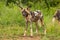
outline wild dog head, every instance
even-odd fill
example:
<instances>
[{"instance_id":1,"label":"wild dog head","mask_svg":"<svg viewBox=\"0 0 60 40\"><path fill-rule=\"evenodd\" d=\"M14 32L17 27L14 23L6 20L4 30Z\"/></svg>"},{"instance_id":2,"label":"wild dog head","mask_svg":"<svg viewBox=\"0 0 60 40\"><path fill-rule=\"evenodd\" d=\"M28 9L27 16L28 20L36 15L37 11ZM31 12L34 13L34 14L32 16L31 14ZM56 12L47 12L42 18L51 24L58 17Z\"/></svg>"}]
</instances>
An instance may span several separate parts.
<instances>
[{"instance_id":1,"label":"wild dog head","mask_svg":"<svg viewBox=\"0 0 60 40\"><path fill-rule=\"evenodd\" d=\"M26 17L29 15L30 15L30 8L29 7L25 8L21 7L20 6L22 14L25 18Z\"/></svg>"},{"instance_id":2,"label":"wild dog head","mask_svg":"<svg viewBox=\"0 0 60 40\"><path fill-rule=\"evenodd\" d=\"M60 23L60 9L58 9L55 13L53 17L53 20L52 20L54 23L55 19L59 21Z\"/></svg>"}]
</instances>

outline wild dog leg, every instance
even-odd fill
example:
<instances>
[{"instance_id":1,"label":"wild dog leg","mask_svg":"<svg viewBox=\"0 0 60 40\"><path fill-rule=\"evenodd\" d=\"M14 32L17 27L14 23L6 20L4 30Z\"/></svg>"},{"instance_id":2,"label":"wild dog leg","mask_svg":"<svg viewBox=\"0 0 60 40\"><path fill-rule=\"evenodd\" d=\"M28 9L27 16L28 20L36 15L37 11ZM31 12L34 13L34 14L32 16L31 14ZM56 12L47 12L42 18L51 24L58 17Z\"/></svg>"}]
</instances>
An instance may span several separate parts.
<instances>
[{"instance_id":1,"label":"wild dog leg","mask_svg":"<svg viewBox=\"0 0 60 40\"><path fill-rule=\"evenodd\" d=\"M40 18L41 25L44 26L43 18Z\"/></svg>"},{"instance_id":2,"label":"wild dog leg","mask_svg":"<svg viewBox=\"0 0 60 40\"><path fill-rule=\"evenodd\" d=\"M26 34L28 26L28 21L26 21L26 25L24 33L24 36L26 36Z\"/></svg>"},{"instance_id":3,"label":"wild dog leg","mask_svg":"<svg viewBox=\"0 0 60 40\"><path fill-rule=\"evenodd\" d=\"M44 25L43 18L40 19L40 20L42 27L44 33L46 36L46 27Z\"/></svg>"},{"instance_id":4,"label":"wild dog leg","mask_svg":"<svg viewBox=\"0 0 60 40\"><path fill-rule=\"evenodd\" d=\"M54 24L55 20L55 17L53 17L52 21Z\"/></svg>"},{"instance_id":5,"label":"wild dog leg","mask_svg":"<svg viewBox=\"0 0 60 40\"><path fill-rule=\"evenodd\" d=\"M37 22L35 23L36 25L36 33L38 33L39 27Z\"/></svg>"},{"instance_id":6,"label":"wild dog leg","mask_svg":"<svg viewBox=\"0 0 60 40\"><path fill-rule=\"evenodd\" d=\"M30 22L30 28L31 36L33 36L32 24L32 22Z\"/></svg>"}]
</instances>

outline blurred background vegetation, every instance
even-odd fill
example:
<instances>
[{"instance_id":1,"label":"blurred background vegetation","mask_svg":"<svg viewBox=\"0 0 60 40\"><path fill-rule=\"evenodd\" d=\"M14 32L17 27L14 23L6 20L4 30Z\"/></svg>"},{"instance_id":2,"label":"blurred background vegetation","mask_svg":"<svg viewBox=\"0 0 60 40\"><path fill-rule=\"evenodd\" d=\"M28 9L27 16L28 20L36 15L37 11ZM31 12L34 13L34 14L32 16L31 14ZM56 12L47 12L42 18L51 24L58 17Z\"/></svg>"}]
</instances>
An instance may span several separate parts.
<instances>
[{"instance_id":1,"label":"blurred background vegetation","mask_svg":"<svg viewBox=\"0 0 60 40\"><path fill-rule=\"evenodd\" d=\"M12 24L16 23L14 24L18 24L22 23L22 22L24 18L22 18L21 12L18 6L19 5L24 7L31 6L31 9L32 11L37 10L41 10L43 12L44 16L48 15L46 16L51 16L52 18L52 16L57 9L60 9L60 0L0 0L0 24L5 25ZM18 5L17 6L17 4L18 4ZM23 23L24 25L24 22Z\"/></svg>"},{"instance_id":2,"label":"blurred background vegetation","mask_svg":"<svg viewBox=\"0 0 60 40\"><path fill-rule=\"evenodd\" d=\"M60 0L0 0L0 34L1 36L0 37L5 35L9 35L7 36L12 35L22 35L24 31L23 32L25 25L24 17L22 15L20 8L17 6L19 5L23 6L24 7L31 6L31 10L33 11L37 10L41 10L42 14L43 12L44 18L45 26L47 30L47 36L52 36L52 38L56 38L53 40L56 40L60 38L60 26L57 21L53 24L52 22L52 18L54 14L57 9L60 9ZM35 26L34 28L35 24L33 27L33 28L35 32ZM29 34L29 30L30 30L28 27L28 36ZM41 34L41 31L40 32ZM52 40L52 39L51 38L51 40ZM18 5L17 5L17 4L18 4Z\"/></svg>"}]
</instances>

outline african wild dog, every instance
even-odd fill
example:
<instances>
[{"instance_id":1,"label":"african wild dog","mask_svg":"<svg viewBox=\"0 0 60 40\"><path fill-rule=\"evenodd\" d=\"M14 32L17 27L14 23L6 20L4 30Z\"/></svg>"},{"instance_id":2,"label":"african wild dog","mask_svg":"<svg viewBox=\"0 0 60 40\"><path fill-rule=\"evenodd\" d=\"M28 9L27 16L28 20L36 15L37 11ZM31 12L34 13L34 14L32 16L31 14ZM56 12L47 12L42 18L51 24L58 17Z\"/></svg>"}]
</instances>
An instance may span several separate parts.
<instances>
[{"instance_id":1,"label":"african wild dog","mask_svg":"<svg viewBox=\"0 0 60 40\"><path fill-rule=\"evenodd\" d=\"M38 21L40 21L41 25L44 26L43 17L42 13L39 11L41 10L33 11L34 12L30 11L30 8L24 8L20 7L22 12L22 14L25 18L26 23L26 27L24 32L24 36L26 36L26 32L28 27L28 23L30 23L30 26L31 36L33 36L32 26L32 22L35 22L36 26L36 33L38 33L38 27L39 29L38 25ZM46 30L44 30L45 35L46 34ZM44 28L44 27L43 26L43 28Z\"/></svg>"},{"instance_id":2,"label":"african wild dog","mask_svg":"<svg viewBox=\"0 0 60 40\"><path fill-rule=\"evenodd\" d=\"M60 9L58 9L55 13L53 17L53 20L52 20L54 23L55 19L58 20L59 24L60 22Z\"/></svg>"}]
</instances>

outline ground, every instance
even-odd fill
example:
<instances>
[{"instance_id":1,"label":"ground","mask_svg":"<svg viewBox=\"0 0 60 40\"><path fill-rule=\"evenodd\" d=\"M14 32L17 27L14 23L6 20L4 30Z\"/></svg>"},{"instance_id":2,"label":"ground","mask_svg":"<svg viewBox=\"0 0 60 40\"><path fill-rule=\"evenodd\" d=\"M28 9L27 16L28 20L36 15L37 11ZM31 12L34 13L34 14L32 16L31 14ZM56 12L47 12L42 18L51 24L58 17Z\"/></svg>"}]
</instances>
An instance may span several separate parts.
<instances>
[{"instance_id":1,"label":"ground","mask_svg":"<svg viewBox=\"0 0 60 40\"><path fill-rule=\"evenodd\" d=\"M35 36L31 37L25 36L27 37L20 37L8 38L1 38L0 40L40 40L40 37L39 36Z\"/></svg>"}]
</instances>

